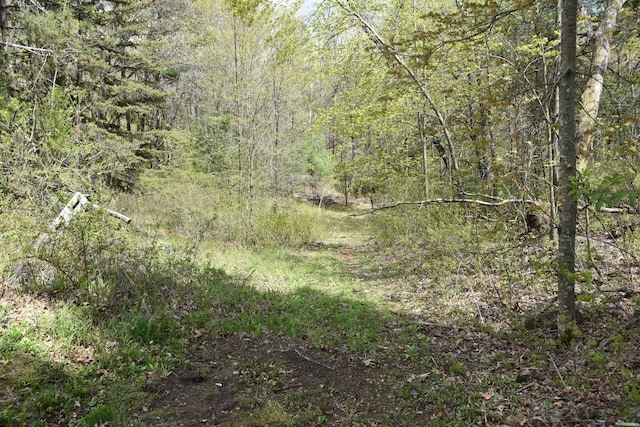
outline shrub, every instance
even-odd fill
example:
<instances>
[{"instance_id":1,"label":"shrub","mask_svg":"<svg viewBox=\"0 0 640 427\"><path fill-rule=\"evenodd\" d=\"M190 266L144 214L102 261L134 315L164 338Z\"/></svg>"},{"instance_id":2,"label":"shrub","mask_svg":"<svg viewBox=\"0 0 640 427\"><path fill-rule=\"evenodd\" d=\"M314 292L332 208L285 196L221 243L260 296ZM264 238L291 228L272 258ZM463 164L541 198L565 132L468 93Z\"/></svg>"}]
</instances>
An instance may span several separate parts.
<instances>
[{"instance_id":1,"label":"shrub","mask_svg":"<svg viewBox=\"0 0 640 427\"><path fill-rule=\"evenodd\" d=\"M32 249L28 255L28 261L22 263L20 274L23 288L30 292L47 295L86 306L95 314L107 314L123 309L137 309L148 315L152 315L176 296L185 292L193 266L189 260L177 258L173 253L164 251L156 244L149 244L142 241L128 227L99 210L90 209L74 216L68 226L52 233L49 239L38 249Z\"/></svg>"},{"instance_id":2,"label":"shrub","mask_svg":"<svg viewBox=\"0 0 640 427\"><path fill-rule=\"evenodd\" d=\"M272 246L279 246L296 247L312 243L318 240L322 233L322 225L317 219L316 215L299 207L291 207L285 210L281 208L273 208L259 213L255 221L255 243L259 246L269 247Z\"/></svg>"}]
</instances>

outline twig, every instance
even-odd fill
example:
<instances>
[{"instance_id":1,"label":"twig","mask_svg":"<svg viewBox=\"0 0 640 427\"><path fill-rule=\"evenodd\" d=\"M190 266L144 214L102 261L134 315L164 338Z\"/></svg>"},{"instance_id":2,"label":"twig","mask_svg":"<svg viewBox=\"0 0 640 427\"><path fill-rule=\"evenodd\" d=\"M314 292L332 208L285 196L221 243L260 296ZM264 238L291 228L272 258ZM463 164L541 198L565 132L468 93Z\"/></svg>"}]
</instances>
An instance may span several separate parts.
<instances>
[{"instance_id":1,"label":"twig","mask_svg":"<svg viewBox=\"0 0 640 427\"><path fill-rule=\"evenodd\" d=\"M415 320L411 322L407 322L411 325L412 324L419 326L428 327L433 327L445 329L453 329L457 328L457 325L452 325L444 323L440 323L430 322L419 320Z\"/></svg>"},{"instance_id":2,"label":"twig","mask_svg":"<svg viewBox=\"0 0 640 427\"><path fill-rule=\"evenodd\" d=\"M555 370L563 385L566 390L567 386L552 356L548 350L547 353L547 354Z\"/></svg>"},{"instance_id":3,"label":"twig","mask_svg":"<svg viewBox=\"0 0 640 427\"><path fill-rule=\"evenodd\" d=\"M332 371L335 371L336 367L335 364L333 367L316 360L309 357L303 354L298 350L294 347L289 347L283 350L281 347L281 352L286 352L292 350L298 355L304 359L310 362L314 363Z\"/></svg>"},{"instance_id":4,"label":"twig","mask_svg":"<svg viewBox=\"0 0 640 427\"><path fill-rule=\"evenodd\" d=\"M604 426L623 427L640 427L639 423L632 422L616 421L597 420L587 419L564 419L561 423L567 424L565 423L584 425Z\"/></svg>"},{"instance_id":5,"label":"twig","mask_svg":"<svg viewBox=\"0 0 640 427\"><path fill-rule=\"evenodd\" d=\"M535 383L530 383L520 387L517 391L517 393L520 393L529 388L537 384Z\"/></svg>"}]
</instances>

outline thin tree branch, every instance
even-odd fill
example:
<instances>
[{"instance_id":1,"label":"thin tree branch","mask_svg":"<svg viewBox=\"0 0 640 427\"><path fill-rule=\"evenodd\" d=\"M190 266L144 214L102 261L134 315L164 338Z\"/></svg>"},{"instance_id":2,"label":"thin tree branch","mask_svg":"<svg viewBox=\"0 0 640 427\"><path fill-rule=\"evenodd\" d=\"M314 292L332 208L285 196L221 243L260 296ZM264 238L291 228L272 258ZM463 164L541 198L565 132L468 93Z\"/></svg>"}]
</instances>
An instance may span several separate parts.
<instances>
[{"instance_id":1,"label":"thin tree branch","mask_svg":"<svg viewBox=\"0 0 640 427\"><path fill-rule=\"evenodd\" d=\"M421 206L433 204L450 204L461 203L474 204L489 207L497 207L506 205L519 203L530 204L537 206L541 205L540 201L529 199L496 199L493 201L486 201L478 199L464 198L437 198L418 201L403 201L382 205L369 210L350 214L349 216L360 216L370 214L378 211L395 208L401 206L416 205Z\"/></svg>"},{"instance_id":2,"label":"thin tree branch","mask_svg":"<svg viewBox=\"0 0 640 427\"><path fill-rule=\"evenodd\" d=\"M12 48L25 50L30 52L47 53L53 53L53 50L44 48L40 48L36 47L22 45L4 41L3 43L6 47L10 47Z\"/></svg>"}]
</instances>

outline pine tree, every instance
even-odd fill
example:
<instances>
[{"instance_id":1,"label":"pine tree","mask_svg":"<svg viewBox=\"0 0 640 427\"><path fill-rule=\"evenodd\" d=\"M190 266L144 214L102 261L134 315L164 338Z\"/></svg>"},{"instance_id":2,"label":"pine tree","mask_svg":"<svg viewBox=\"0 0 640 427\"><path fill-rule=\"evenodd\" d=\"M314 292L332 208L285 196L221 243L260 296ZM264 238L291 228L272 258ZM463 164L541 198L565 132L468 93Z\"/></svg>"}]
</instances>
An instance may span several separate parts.
<instances>
[{"instance_id":1,"label":"pine tree","mask_svg":"<svg viewBox=\"0 0 640 427\"><path fill-rule=\"evenodd\" d=\"M17 195L33 191L43 196L50 195L58 189L91 192L94 186L106 185L128 188L135 184L137 173L159 157L157 152L164 148L162 110L166 96L163 86L163 68L149 47L153 37L150 14L155 12L152 2L125 0L115 2L83 1L62 2L52 1L16 3L12 8L2 7L4 52L3 69L10 70L13 84L5 84L4 95L8 97L2 118L4 138L11 138L19 142L12 147L3 146L3 167L8 172L7 191ZM38 179L25 179L25 173Z\"/></svg>"}]
</instances>

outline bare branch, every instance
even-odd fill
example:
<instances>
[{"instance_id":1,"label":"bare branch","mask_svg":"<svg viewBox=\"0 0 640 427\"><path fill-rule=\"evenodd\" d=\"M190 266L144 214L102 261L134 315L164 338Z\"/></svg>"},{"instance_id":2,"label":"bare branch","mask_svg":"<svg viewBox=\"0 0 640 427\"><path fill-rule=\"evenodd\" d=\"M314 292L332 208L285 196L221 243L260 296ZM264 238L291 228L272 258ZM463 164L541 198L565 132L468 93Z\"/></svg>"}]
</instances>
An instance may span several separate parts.
<instances>
[{"instance_id":1,"label":"bare branch","mask_svg":"<svg viewBox=\"0 0 640 427\"><path fill-rule=\"evenodd\" d=\"M437 198L418 201L404 201L383 205L366 211L353 213L348 216L358 216L370 214L377 211L395 208L401 206L414 205L421 206L433 204L441 204L464 203L490 207L497 207L509 204L528 204L538 206L542 205L539 201L530 199L496 199L493 201L487 201L478 199L462 198L453 198L449 199L445 198Z\"/></svg>"},{"instance_id":2,"label":"bare branch","mask_svg":"<svg viewBox=\"0 0 640 427\"><path fill-rule=\"evenodd\" d=\"M53 50L44 48L40 48L36 47L22 45L9 42L3 42L4 45L12 48L25 50L30 52L45 53L49 53L47 54L53 53Z\"/></svg>"}]
</instances>

